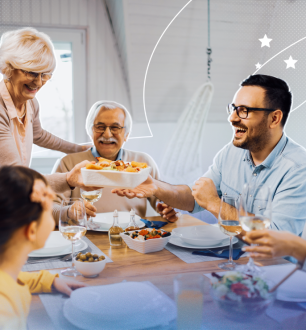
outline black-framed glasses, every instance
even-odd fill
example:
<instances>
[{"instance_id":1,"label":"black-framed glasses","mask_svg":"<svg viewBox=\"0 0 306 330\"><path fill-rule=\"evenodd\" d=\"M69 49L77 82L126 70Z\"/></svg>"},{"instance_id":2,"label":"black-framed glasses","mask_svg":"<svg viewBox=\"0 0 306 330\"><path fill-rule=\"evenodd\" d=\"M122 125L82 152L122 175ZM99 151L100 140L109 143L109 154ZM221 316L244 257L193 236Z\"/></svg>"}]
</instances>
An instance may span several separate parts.
<instances>
[{"instance_id":1,"label":"black-framed glasses","mask_svg":"<svg viewBox=\"0 0 306 330\"><path fill-rule=\"evenodd\" d=\"M45 82L51 79L52 77L52 73L43 73L31 72L20 69L26 76L28 79L33 81L34 80L35 80L40 74L41 76L42 81L46 81Z\"/></svg>"},{"instance_id":2,"label":"black-framed glasses","mask_svg":"<svg viewBox=\"0 0 306 330\"><path fill-rule=\"evenodd\" d=\"M120 134L123 128L125 128L125 126L122 127L120 126L115 125L109 126L98 124L97 124L93 126L93 130L97 133L101 133L101 134L105 132L108 127L113 135Z\"/></svg>"},{"instance_id":3,"label":"black-framed glasses","mask_svg":"<svg viewBox=\"0 0 306 330\"><path fill-rule=\"evenodd\" d=\"M248 117L249 111L276 111L276 109L260 108L255 108L243 106L236 106L233 104L228 104L227 108L227 112L230 116L235 110L237 113L238 117L242 118L240 119L245 119Z\"/></svg>"}]
</instances>

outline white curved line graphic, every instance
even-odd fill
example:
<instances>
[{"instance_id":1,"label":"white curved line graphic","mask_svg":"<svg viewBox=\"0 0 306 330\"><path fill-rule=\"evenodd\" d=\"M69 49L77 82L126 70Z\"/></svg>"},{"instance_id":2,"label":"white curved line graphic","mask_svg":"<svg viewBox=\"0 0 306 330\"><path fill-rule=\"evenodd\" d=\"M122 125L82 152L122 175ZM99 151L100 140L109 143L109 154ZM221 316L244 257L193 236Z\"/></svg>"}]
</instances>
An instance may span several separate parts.
<instances>
[{"instance_id":1,"label":"white curved line graphic","mask_svg":"<svg viewBox=\"0 0 306 330\"><path fill-rule=\"evenodd\" d=\"M185 8L192 0L189 0L187 4L182 7L181 9L174 17L167 26L159 38L153 50L149 59L147 67L145 73L143 88L143 103L145 116L148 127L151 135L149 136L134 137L130 137L129 140L131 139L144 138L148 138L153 137L152 131L151 131L149 123L147 118L145 102L145 91L146 81L147 75L151 60L158 45L163 36L169 27L176 18Z\"/></svg>"},{"instance_id":2,"label":"white curved line graphic","mask_svg":"<svg viewBox=\"0 0 306 330\"><path fill-rule=\"evenodd\" d=\"M300 42L305 39L306 39L306 37L304 37L300 39L287 47L279 52L268 60L262 65L261 66L261 67L254 72L253 75L255 74L264 66L269 62L280 54L294 45ZM306 100L300 104L292 110L290 111L291 113L300 107L305 103L306 103Z\"/></svg>"}]
</instances>

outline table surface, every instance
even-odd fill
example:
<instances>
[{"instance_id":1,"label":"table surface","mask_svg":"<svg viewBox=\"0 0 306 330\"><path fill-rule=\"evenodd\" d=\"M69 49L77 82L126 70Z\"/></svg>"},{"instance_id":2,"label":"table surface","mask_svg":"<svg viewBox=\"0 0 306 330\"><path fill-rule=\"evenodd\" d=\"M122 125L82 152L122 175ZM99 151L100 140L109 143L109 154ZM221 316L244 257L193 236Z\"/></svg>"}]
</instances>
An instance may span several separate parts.
<instances>
[{"instance_id":1,"label":"table surface","mask_svg":"<svg viewBox=\"0 0 306 330\"><path fill-rule=\"evenodd\" d=\"M120 282L124 280L133 281L150 281L170 297L173 298L173 279L177 274L188 273L197 273L202 274L220 271L217 264L221 261L210 261L188 264L177 257L166 249L158 252L147 254L142 254L130 249L126 246L118 247L110 247L107 233L101 232L88 231L86 235L91 241L113 260L113 263L108 263L102 273L96 278L91 279L80 276L74 278L79 281L85 282L90 285L100 285ZM38 295L33 295L32 300L29 318L29 330L40 329L42 321L46 330L53 329L51 320L50 320ZM169 223L162 228L171 232L174 228L181 227L199 225L207 225L207 224L187 214L182 214L177 222L173 223ZM281 258L276 258L269 260L260 260L261 265L274 265L286 263L288 262ZM248 258L244 257L239 259L237 263L243 264L247 263ZM147 220L155 220L164 221L160 216L155 217L148 217Z\"/></svg>"}]
</instances>

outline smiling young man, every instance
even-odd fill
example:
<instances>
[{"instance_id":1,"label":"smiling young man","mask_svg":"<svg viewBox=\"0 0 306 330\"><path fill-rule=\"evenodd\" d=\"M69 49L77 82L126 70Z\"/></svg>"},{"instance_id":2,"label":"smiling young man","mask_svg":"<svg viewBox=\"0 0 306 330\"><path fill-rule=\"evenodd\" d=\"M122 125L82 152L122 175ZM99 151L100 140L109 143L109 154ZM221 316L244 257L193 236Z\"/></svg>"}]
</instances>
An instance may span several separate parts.
<instances>
[{"instance_id":1,"label":"smiling young man","mask_svg":"<svg viewBox=\"0 0 306 330\"><path fill-rule=\"evenodd\" d=\"M245 183L249 183L255 186L263 185L270 186L272 193L272 229L285 230L301 235L306 219L306 150L285 135L284 128L291 108L292 96L288 86L283 80L268 75L252 75L243 81L232 102L227 108L229 119L234 131L233 140L218 153L208 171L191 187L184 185L175 186L151 178L133 190L113 190L120 196L125 196L129 198L155 196L173 207L195 213L205 209L217 216L220 208L220 196L225 195L237 197L241 194ZM251 214L263 215L265 211L265 201L256 201L256 196L253 196L253 201L247 211ZM228 213L232 212L232 207L228 206Z\"/></svg>"},{"instance_id":2,"label":"smiling young man","mask_svg":"<svg viewBox=\"0 0 306 330\"><path fill-rule=\"evenodd\" d=\"M111 160L116 160L145 162L152 168L151 175L154 179L159 180L159 174L157 166L153 159L145 153L128 150L122 147L127 139L131 131L132 125L131 117L127 109L122 105L116 102L110 101L98 101L91 107L86 120L86 129L87 133L93 141L94 145L90 150L83 152L68 155L62 158L59 163L55 165L54 171L61 173L69 172L77 164L84 160L93 161L97 161L95 157L102 157ZM126 198L123 199L111 193L111 188L103 188L102 198L93 207L90 203L86 203L86 210L88 215L95 216L95 212L99 213L112 212L116 209L119 211L129 211L133 208L138 216L145 217L147 208L147 201L143 199L130 200ZM69 197L76 198L81 198L79 187L72 191L68 191L64 194L58 194L53 209L53 215L57 223L59 216L59 207L62 199ZM170 211L171 208L159 204L156 207L157 198L151 195L148 199L152 207L159 212L165 209ZM167 220L176 221L175 211L172 216L167 218Z\"/></svg>"}]
</instances>

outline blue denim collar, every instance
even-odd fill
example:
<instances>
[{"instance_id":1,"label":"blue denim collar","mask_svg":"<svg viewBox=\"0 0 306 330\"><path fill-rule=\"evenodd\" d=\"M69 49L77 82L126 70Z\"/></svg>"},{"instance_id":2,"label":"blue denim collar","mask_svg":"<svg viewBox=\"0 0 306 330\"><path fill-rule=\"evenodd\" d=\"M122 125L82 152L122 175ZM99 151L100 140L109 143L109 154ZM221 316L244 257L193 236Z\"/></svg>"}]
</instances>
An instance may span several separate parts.
<instances>
[{"instance_id":1,"label":"blue denim collar","mask_svg":"<svg viewBox=\"0 0 306 330\"><path fill-rule=\"evenodd\" d=\"M94 145L91 149L91 151L93 155L95 158L98 157L102 157L98 152L95 146ZM122 157L123 149L121 148L118 153L117 156L116 161L118 160L122 160Z\"/></svg>"}]
</instances>

